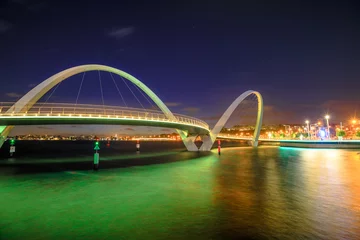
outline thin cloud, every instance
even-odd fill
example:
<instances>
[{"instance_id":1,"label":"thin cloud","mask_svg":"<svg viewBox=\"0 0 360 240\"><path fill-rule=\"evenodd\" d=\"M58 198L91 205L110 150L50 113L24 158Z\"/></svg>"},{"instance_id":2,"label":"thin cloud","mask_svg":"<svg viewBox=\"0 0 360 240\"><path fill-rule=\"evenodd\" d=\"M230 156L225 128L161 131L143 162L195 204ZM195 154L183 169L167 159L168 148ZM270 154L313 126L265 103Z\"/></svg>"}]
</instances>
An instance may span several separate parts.
<instances>
[{"instance_id":1,"label":"thin cloud","mask_svg":"<svg viewBox=\"0 0 360 240\"><path fill-rule=\"evenodd\" d=\"M32 83L27 86L30 88L32 88L38 85L36 83Z\"/></svg>"},{"instance_id":2,"label":"thin cloud","mask_svg":"<svg viewBox=\"0 0 360 240\"><path fill-rule=\"evenodd\" d=\"M36 3L27 5L27 9L30 11L37 12L42 10L46 8L47 6L46 2L40 2Z\"/></svg>"},{"instance_id":3,"label":"thin cloud","mask_svg":"<svg viewBox=\"0 0 360 240\"><path fill-rule=\"evenodd\" d=\"M322 104L322 107L342 107L350 105L355 106L360 106L360 100L328 100Z\"/></svg>"},{"instance_id":4,"label":"thin cloud","mask_svg":"<svg viewBox=\"0 0 360 240\"><path fill-rule=\"evenodd\" d=\"M10 30L13 26L11 23L4 20L0 19L0 34L4 33Z\"/></svg>"},{"instance_id":5,"label":"thin cloud","mask_svg":"<svg viewBox=\"0 0 360 240\"><path fill-rule=\"evenodd\" d=\"M18 93L13 92L9 92L9 93L4 94L8 97L13 98L20 98L22 95Z\"/></svg>"},{"instance_id":6,"label":"thin cloud","mask_svg":"<svg viewBox=\"0 0 360 240\"><path fill-rule=\"evenodd\" d=\"M221 117L221 115L217 115L215 116L202 117L199 119L204 120L210 120L208 121L219 120Z\"/></svg>"},{"instance_id":7,"label":"thin cloud","mask_svg":"<svg viewBox=\"0 0 360 240\"><path fill-rule=\"evenodd\" d=\"M38 1L34 3L33 1L25 0L10 0L8 1L16 5L21 5L27 9L27 10L35 12L43 10L47 5L46 1Z\"/></svg>"},{"instance_id":8,"label":"thin cloud","mask_svg":"<svg viewBox=\"0 0 360 240\"><path fill-rule=\"evenodd\" d=\"M274 106L270 105L265 105L263 106L264 112L270 112L274 110L276 108Z\"/></svg>"},{"instance_id":9,"label":"thin cloud","mask_svg":"<svg viewBox=\"0 0 360 240\"><path fill-rule=\"evenodd\" d=\"M168 129L164 129L166 128L160 130L163 132L170 132L172 130Z\"/></svg>"},{"instance_id":10,"label":"thin cloud","mask_svg":"<svg viewBox=\"0 0 360 240\"><path fill-rule=\"evenodd\" d=\"M130 35L134 33L135 29L134 27L127 27L123 28L120 28L114 29L107 34L108 36L113 37L117 39L121 39Z\"/></svg>"},{"instance_id":11,"label":"thin cloud","mask_svg":"<svg viewBox=\"0 0 360 240\"><path fill-rule=\"evenodd\" d=\"M169 107L174 107L182 105L182 103L176 102L165 102L165 105Z\"/></svg>"},{"instance_id":12,"label":"thin cloud","mask_svg":"<svg viewBox=\"0 0 360 240\"><path fill-rule=\"evenodd\" d=\"M324 111L326 111L322 114L329 113L332 117L333 120L336 115L339 119L344 118L351 118L356 117L356 115L360 116L358 111L360 108L360 100L329 100L320 105L315 107L320 110L319 111L319 112Z\"/></svg>"},{"instance_id":13,"label":"thin cloud","mask_svg":"<svg viewBox=\"0 0 360 240\"><path fill-rule=\"evenodd\" d=\"M194 107L188 107L181 109L187 114L194 114L198 112L199 112L200 108Z\"/></svg>"},{"instance_id":14,"label":"thin cloud","mask_svg":"<svg viewBox=\"0 0 360 240\"><path fill-rule=\"evenodd\" d=\"M24 4L28 1L26 0L10 0L10 2L17 4Z\"/></svg>"},{"instance_id":15,"label":"thin cloud","mask_svg":"<svg viewBox=\"0 0 360 240\"><path fill-rule=\"evenodd\" d=\"M131 128L126 128L123 130L130 131L135 131L135 129Z\"/></svg>"},{"instance_id":16,"label":"thin cloud","mask_svg":"<svg viewBox=\"0 0 360 240\"><path fill-rule=\"evenodd\" d=\"M120 53L125 51L125 48L120 48L115 50L116 53Z\"/></svg>"},{"instance_id":17,"label":"thin cloud","mask_svg":"<svg viewBox=\"0 0 360 240\"><path fill-rule=\"evenodd\" d=\"M275 123L287 121L291 120L296 118L296 111L290 110L286 110L278 108L272 105L264 105L264 114L263 123ZM257 115L255 112L254 117L254 119Z\"/></svg>"}]
</instances>

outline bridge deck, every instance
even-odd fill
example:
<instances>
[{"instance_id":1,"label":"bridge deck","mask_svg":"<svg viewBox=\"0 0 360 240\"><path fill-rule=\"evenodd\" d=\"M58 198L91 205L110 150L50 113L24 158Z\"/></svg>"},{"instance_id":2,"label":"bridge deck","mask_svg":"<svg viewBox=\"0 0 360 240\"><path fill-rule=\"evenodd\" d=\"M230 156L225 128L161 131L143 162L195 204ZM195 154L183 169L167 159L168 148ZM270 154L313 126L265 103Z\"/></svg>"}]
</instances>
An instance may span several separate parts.
<instances>
[{"instance_id":1,"label":"bridge deck","mask_svg":"<svg viewBox=\"0 0 360 240\"><path fill-rule=\"evenodd\" d=\"M89 124L124 125L131 125L165 127L186 130L190 133L205 134L209 134L209 127L207 123L201 120L191 117L179 114L174 114L174 118L170 119L161 112L156 110L106 106L78 104L62 104L38 103L28 109L21 109L11 108L14 103L0 103L0 125L24 125L65 124Z\"/></svg>"}]
</instances>

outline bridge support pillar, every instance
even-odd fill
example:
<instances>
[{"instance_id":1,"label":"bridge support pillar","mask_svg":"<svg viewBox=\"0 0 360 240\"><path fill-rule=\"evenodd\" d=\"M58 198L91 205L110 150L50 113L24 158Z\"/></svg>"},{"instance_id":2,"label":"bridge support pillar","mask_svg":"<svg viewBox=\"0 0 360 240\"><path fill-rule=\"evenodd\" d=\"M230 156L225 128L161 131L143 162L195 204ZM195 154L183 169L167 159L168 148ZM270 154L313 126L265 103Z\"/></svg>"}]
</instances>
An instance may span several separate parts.
<instances>
[{"instance_id":1,"label":"bridge support pillar","mask_svg":"<svg viewBox=\"0 0 360 240\"><path fill-rule=\"evenodd\" d=\"M177 131L181 138L185 146L188 151L199 151L198 147L195 144L195 140L197 136L189 136L187 132L181 130L177 130Z\"/></svg>"},{"instance_id":2,"label":"bridge support pillar","mask_svg":"<svg viewBox=\"0 0 360 240\"><path fill-rule=\"evenodd\" d=\"M252 140L251 143L252 146L254 147L258 147L258 141L256 140Z\"/></svg>"},{"instance_id":3,"label":"bridge support pillar","mask_svg":"<svg viewBox=\"0 0 360 240\"><path fill-rule=\"evenodd\" d=\"M188 151L199 151L198 147L195 144L195 142L196 136L190 136L192 137L187 137L184 139L182 139L184 144Z\"/></svg>"},{"instance_id":4,"label":"bridge support pillar","mask_svg":"<svg viewBox=\"0 0 360 240\"><path fill-rule=\"evenodd\" d=\"M13 128L13 126L0 126L0 148L1 148L7 137L10 132Z\"/></svg>"},{"instance_id":5,"label":"bridge support pillar","mask_svg":"<svg viewBox=\"0 0 360 240\"><path fill-rule=\"evenodd\" d=\"M214 143L215 139L210 132L210 135L208 135L202 136L202 139L203 143L200 148L199 151L210 151Z\"/></svg>"}]
</instances>

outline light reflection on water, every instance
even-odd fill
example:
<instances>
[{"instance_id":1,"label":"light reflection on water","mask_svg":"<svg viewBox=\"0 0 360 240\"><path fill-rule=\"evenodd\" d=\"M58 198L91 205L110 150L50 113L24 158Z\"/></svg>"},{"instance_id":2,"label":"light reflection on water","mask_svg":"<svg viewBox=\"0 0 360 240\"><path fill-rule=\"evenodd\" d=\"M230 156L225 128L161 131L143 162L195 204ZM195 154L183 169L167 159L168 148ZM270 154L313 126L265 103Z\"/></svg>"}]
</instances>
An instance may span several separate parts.
<instances>
[{"instance_id":1,"label":"light reflection on water","mask_svg":"<svg viewBox=\"0 0 360 240\"><path fill-rule=\"evenodd\" d=\"M102 169L98 172L73 170L55 173L19 174L1 174L0 179L0 239L64 239L68 238L97 239L235 239L243 238L266 239L358 239L360 233L360 155L355 150L305 149L267 147L223 148L221 156L216 155L216 150L209 156L198 156L194 152L192 160L161 164L123 168ZM169 160L175 155L169 155Z\"/></svg>"}]
</instances>

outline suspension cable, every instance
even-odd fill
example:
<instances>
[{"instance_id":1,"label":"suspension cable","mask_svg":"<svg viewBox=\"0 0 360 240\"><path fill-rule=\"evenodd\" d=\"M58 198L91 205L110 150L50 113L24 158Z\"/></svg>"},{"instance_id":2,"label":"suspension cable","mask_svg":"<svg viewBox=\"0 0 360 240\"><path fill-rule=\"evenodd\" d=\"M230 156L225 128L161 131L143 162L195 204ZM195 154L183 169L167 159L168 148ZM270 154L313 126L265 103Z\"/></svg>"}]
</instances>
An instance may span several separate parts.
<instances>
[{"instance_id":1,"label":"suspension cable","mask_svg":"<svg viewBox=\"0 0 360 240\"><path fill-rule=\"evenodd\" d=\"M238 116L240 121L238 122L236 122L236 124L243 125L248 125L252 126L252 124L250 122L254 119L251 117L255 116L256 119L257 113L257 104L258 102L256 94L251 94L245 98L243 102L240 103L236 110Z\"/></svg>"},{"instance_id":2,"label":"suspension cable","mask_svg":"<svg viewBox=\"0 0 360 240\"><path fill-rule=\"evenodd\" d=\"M85 73L84 71L82 78L80 86L78 92L76 100L76 104L75 104L76 106L79 98L80 93L83 83L86 71Z\"/></svg>"},{"instance_id":3,"label":"suspension cable","mask_svg":"<svg viewBox=\"0 0 360 240\"><path fill-rule=\"evenodd\" d=\"M75 105L74 112L75 113L76 108L78 101L81 90L83 83L86 71L85 73L84 71L82 78L78 92Z\"/></svg>"},{"instance_id":4,"label":"suspension cable","mask_svg":"<svg viewBox=\"0 0 360 240\"><path fill-rule=\"evenodd\" d=\"M109 72L110 75L115 85L118 92L122 99L122 101L123 101L125 106L127 107L127 105L123 97L123 96L120 91L113 76L111 72Z\"/></svg>"},{"instance_id":5,"label":"suspension cable","mask_svg":"<svg viewBox=\"0 0 360 240\"><path fill-rule=\"evenodd\" d=\"M46 104L50 98L54 93L61 83L62 82L58 83L51 93L47 98L45 102L43 103L42 104L39 109L40 112L41 108L45 105L43 104Z\"/></svg>"},{"instance_id":6,"label":"suspension cable","mask_svg":"<svg viewBox=\"0 0 360 240\"><path fill-rule=\"evenodd\" d=\"M146 99L153 109L156 109L156 106L153 105L151 101L147 98L139 88L138 86L134 84L135 88L140 92L142 96Z\"/></svg>"},{"instance_id":7,"label":"suspension cable","mask_svg":"<svg viewBox=\"0 0 360 240\"><path fill-rule=\"evenodd\" d=\"M237 110L239 113L242 124L248 124L249 119L254 115L253 109L257 108L257 96L254 94L252 94L250 95L244 99L244 100L239 106Z\"/></svg>"},{"instance_id":8,"label":"suspension cable","mask_svg":"<svg viewBox=\"0 0 360 240\"><path fill-rule=\"evenodd\" d=\"M105 115L105 108L104 101L103 92L101 78L100 72L98 69L99 78L100 88L102 101L104 112Z\"/></svg>"},{"instance_id":9,"label":"suspension cable","mask_svg":"<svg viewBox=\"0 0 360 240\"><path fill-rule=\"evenodd\" d=\"M130 91L134 96L138 102L142 107L144 110L145 108L144 107L134 93L128 85L122 76L120 76L123 81Z\"/></svg>"}]
</instances>

